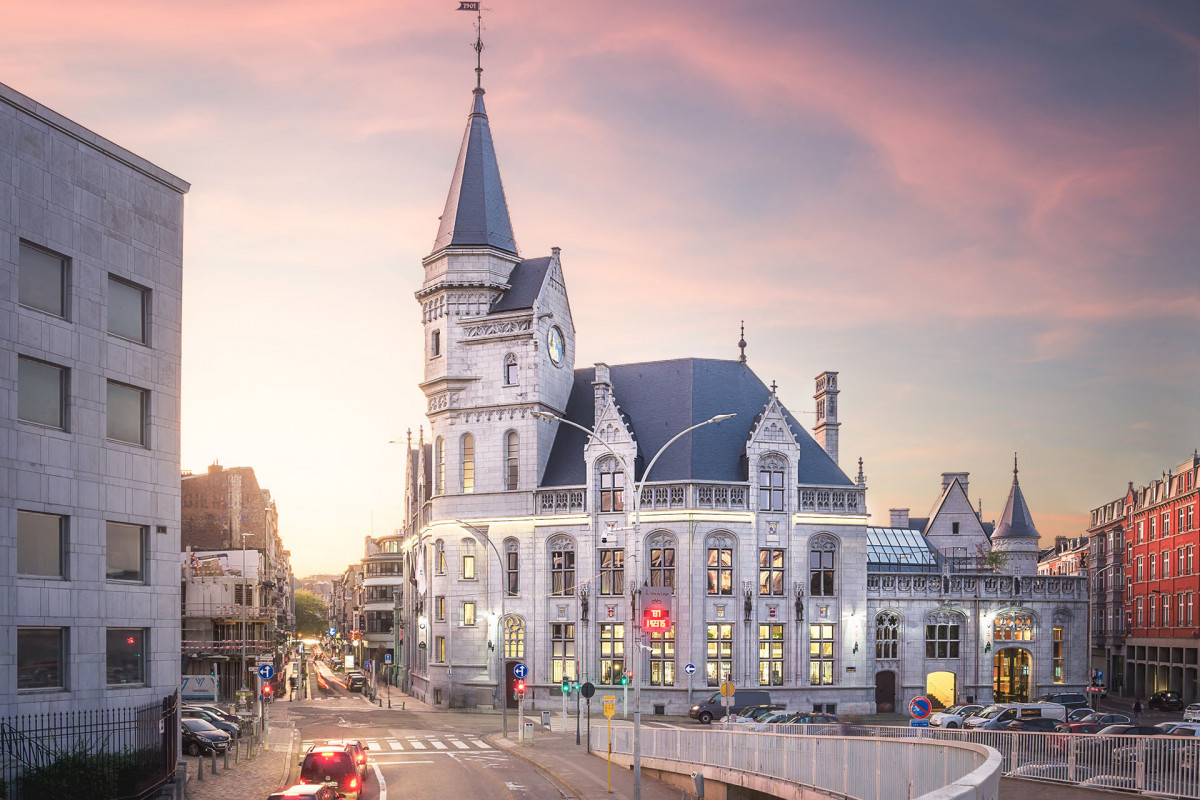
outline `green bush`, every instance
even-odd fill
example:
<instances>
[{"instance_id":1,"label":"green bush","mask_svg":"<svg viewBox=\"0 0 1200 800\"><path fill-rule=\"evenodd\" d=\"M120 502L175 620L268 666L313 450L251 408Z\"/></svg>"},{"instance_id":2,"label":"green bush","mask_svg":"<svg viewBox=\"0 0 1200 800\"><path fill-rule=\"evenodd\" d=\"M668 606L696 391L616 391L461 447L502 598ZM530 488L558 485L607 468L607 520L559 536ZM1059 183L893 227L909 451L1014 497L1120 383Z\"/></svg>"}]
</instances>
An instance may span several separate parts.
<instances>
[{"instance_id":1,"label":"green bush","mask_svg":"<svg viewBox=\"0 0 1200 800\"><path fill-rule=\"evenodd\" d=\"M62 754L47 766L28 771L19 778L20 798L66 798L70 797L115 798L134 794L138 775L153 771L160 756L155 749L129 750L118 753L92 752L81 746L73 751ZM0 787L0 798L8 797Z\"/></svg>"}]
</instances>

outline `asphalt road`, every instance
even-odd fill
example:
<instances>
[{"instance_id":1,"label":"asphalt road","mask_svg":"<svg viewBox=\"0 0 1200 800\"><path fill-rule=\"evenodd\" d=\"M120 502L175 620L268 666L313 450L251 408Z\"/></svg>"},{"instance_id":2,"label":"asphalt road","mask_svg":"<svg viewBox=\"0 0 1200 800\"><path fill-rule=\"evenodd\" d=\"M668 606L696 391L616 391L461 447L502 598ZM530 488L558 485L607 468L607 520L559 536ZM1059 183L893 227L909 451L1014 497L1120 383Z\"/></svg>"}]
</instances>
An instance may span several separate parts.
<instances>
[{"instance_id":1,"label":"asphalt road","mask_svg":"<svg viewBox=\"0 0 1200 800\"><path fill-rule=\"evenodd\" d=\"M437 800L474 797L507 798L514 800L561 800L566 794L540 770L484 740L484 735L500 732L500 720L492 715L418 712L389 708L372 705L359 693L345 691L344 679L321 664L312 702L292 707L291 715L301 734L301 755L315 742L325 739L358 739L367 746L370 767L360 800L385 800L389 797Z\"/></svg>"}]
</instances>

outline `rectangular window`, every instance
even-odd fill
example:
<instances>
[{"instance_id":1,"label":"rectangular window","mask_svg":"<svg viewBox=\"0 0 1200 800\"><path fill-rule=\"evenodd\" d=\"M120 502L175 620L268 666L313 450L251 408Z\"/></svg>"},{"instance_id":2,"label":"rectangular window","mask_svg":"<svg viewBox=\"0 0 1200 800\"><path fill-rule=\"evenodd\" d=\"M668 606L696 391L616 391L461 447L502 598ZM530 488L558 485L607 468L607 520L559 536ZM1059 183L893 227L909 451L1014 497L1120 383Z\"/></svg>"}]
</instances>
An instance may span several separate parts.
<instances>
[{"instance_id":1,"label":"rectangular window","mask_svg":"<svg viewBox=\"0 0 1200 800\"><path fill-rule=\"evenodd\" d=\"M508 596L518 596L520 585L519 574L519 553L514 551L510 551L506 553L507 560L506 565L506 589Z\"/></svg>"},{"instance_id":2,"label":"rectangular window","mask_svg":"<svg viewBox=\"0 0 1200 800\"><path fill-rule=\"evenodd\" d=\"M833 596L835 592L835 551L831 549L815 549L810 550L810 596Z\"/></svg>"},{"instance_id":3,"label":"rectangular window","mask_svg":"<svg viewBox=\"0 0 1200 800\"><path fill-rule=\"evenodd\" d=\"M766 686L783 686L784 628L783 624L760 624L759 629L759 685Z\"/></svg>"},{"instance_id":4,"label":"rectangular window","mask_svg":"<svg viewBox=\"0 0 1200 800\"><path fill-rule=\"evenodd\" d=\"M1194 624L1193 609L1193 593L1189 592L1187 595L1187 625L1190 626Z\"/></svg>"},{"instance_id":5,"label":"rectangular window","mask_svg":"<svg viewBox=\"0 0 1200 800\"><path fill-rule=\"evenodd\" d=\"M1176 532L1177 534L1186 530L1185 525L1185 508L1179 508L1177 512L1178 514Z\"/></svg>"},{"instance_id":6,"label":"rectangular window","mask_svg":"<svg viewBox=\"0 0 1200 800\"><path fill-rule=\"evenodd\" d=\"M1169 627L1170 623L1170 617L1169 613L1170 607L1170 596L1165 593L1162 597L1162 623L1164 627Z\"/></svg>"},{"instance_id":7,"label":"rectangular window","mask_svg":"<svg viewBox=\"0 0 1200 800\"><path fill-rule=\"evenodd\" d=\"M707 553L707 594L712 595L732 595L733 578L732 571L732 548L708 548Z\"/></svg>"},{"instance_id":8,"label":"rectangular window","mask_svg":"<svg viewBox=\"0 0 1200 800\"><path fill-rule=\"evenodd\" d=\"M1152 555L1148 557L1149 563L1149 580L1153 581L1156 580L1156 569L1157 559Z\"/></svg>"},{"instance_id":9,"label":"rectangular window","mask_svg":"<svg viewBox=\"0 0 1200 800\"><path fill-rule=\"evenodd\" d=\"M145 582L144 558L146 528L142 526L111 522L106 522L106 579L111 580Z\"/></svg>"},{"instance_id":10,"label":"rectangular window","mask_svg":"<svg viewBox=\"0 0 1200 800\"><path fill-rule=\"evenodd\" d=\"M106 662L106 681L109 686L128 684L144 684L146 680L145 657L146 630L134 628L108 628L106 632L107 649Z\"/></svg>"},{"instance_id":11,"label":"rectangular window","mask_svg":"<svg viewBox=\"0 0 1200 800\"><path fill-rule=\"evenodd\" d=\"M1162 532L1164 537L1169 536L1170 534L1170 512L1163 512L1162 517Z\"/></svg>"},{"instance_id":12,"label":"rectangular window","mask_svg":"<svg viewBox=\"0 0 1200 800\"><path fill-rule=\"evenodd\" d=\"M1136 564L1136 569L1137 581L1140 582L1144 581L1144 560L1142 557L1138 557Z\"/></svg>"},{"instance_id":13,"label":"rectangular window","mask_svg":"<svg viewBox=\"0 0 1200 800\"><path fill-rule=\"evenodd\" d=\"M959 657L960 632L958 624L926 624L926 658L935 658L942 659ZM1011 637L996 637L999 638L1013 638L1020 639L1020 635Z\"/></svg>"},{"instance_id":14,"label":"rectangular window","mask_svg":"<svg viewBox=\"0 0 1200 800\"><path fill-rule=\"evenodd\" d=\"M62 318L66 318L66 294L67 260L63 257L22 242L19 253L19 304L42 311Z\"/></svg>"},{"instance_id":15,"label":"rectangular window","mask_svg":"<svg viewBox=\"0 0 1200 800\"><path fill-rule=\"evenodd\" d=\"M440 330L435 330L431 332L430 345L430 358L440 356Z\"/></svg>"},{"instance_id":16,"label":"rectangular window","mask_svg":"<svg viewBox=\"0 0 1200 800\"><path fill-rule=\"evenodd\" d=\"M1063 626L1054 626L1052 633L1052 657L1053 679L1054 683L1064 683L1064 655Z\"/></svg>"},{"instance_id":17,"label":"rectangular window","mask_svg":"<svg viewBox=\"0 0 1200 800\"><path fill-rule=\"evenodd\" d=\"M20 575L52 577L65 577L64 559L67 525L67 518L59 515L22 511L17 511L17 532L18 548L17 571Z\"/></svg>"},{"instance_id":18,"label":"rectangular window","mask_svg":"<svg viewBox=\"0 0 1200 800\"><path fill-rule=\"evenodd\" d=\"M675 630L673 626L668 632L651 632L650 637L650 685L655 686L674 686L675 673Z\"/></svg>"},{"instance_id":19,"label":"rectangular window","mask_svg":"<svg viewBox=\"0 0 1200 800\"><path fill-rule=\"evenodd\" d=\"M462 488L463 493L473 493L475 472L474 469L475 462L474 455L474 437L470 434L466 434L462 437L461 444L461 466Z\"/></svg>"},{"instance_id":20,"label":"rectangular window","mask_svg":"<svg viewBox=\"0 0 1200 800\"><path fill-rule=\"evenodd\" d=\"M1136 623L1138 627L1142 627L1144 624L1144 617L1143 598L1140 597L1136 599L1135 609L1136 607Z\"/></svg>"},{"instance_id":21,"label":"rectangular window","mask_svg":"<svg viewBox=\"0 0 1200 800\"><path fill-rule=\"evenodd\" d=\"M724 682L728 681L732 673L733 635L733 625L729 623L711 623L706 625L707 633L706 672L707 686L717 686Z\"/></svg>"},{"instance_id":22,"label":"rectangular window","mask_svg":"<svg viewBox=\"0 0 1200 800\"><path fill-rule=\"evenodd\" d=\"M1161 555L1162 566L1161 570L1163 579L1169 578L1170 554L1169 550L1164 550Z\"/></svg>"},{"instance_id":23,"label":"rectangular window","mask_svg":"<svg viewBox=\"0 0 1200 800\"><path fill-rule=\"evenodd\" d=\"M60 689L65 687L65 628L49 628L23 627L17 630L17 690Z\"/></svg>"},{"instance_id":24,"label":"rectangular window","mask_svg":"<svg viewBox=\"0 0 1200 800\"><path fill-rule=\"evenodd\" d=\"M43 362L22 357L18 361L18 399L17 418L22 421L65 430L66 369Z\"/></svg>"},{"instance_id":25,"label":"rectangular window","mask_svg":"<svg viewBox=\"0 0 1200 800\"><path fill-rule=\"evenodd\" d=\"M446 663L446 636L434 636L434 661L438 663Z\"/></svg>"},{"instance_id":26,"label":"rectangular window","mask_svg":"<svg viewBox=\"0 0 1200 800\"><path fill-rule=\"evenodd\" d=\"M1154 541L1156 537L1156 522L1157 518L1154 516L1149 516L1149 540Z\"/></svg>"},{"instance_id":27,"label":"rectangular window","mask_svg":"<svg viewBox=\"0 0 1200 800\"><path fill-rule=\"evenodd\" d=\"M623 501L623 493L625 477L622 471L600 472L600 512L619 512L624 510Z\"/></svg>"},{"instance_id":28,"label":"rectangular window","mask_svg":"<svg viewBox=\"0 0 1200 800\"><path fill-rule=\"evenodd\" d=\"M572 681L576 680L575 667L575 625L571 623L551 623L551 682L560 684L564 679Z\"/></svg>"},{"instance_id":29,"label":"rectangular window","mask_svg":"<svg viewBox=\"0 0 1200 800\"><path fill-rule=\"evenodd\" d=\"M464 601L462 604L462 626L474 626L476 623L476 605L474 601Z\"/></svg>"},{"instance_id":30,"label":"rectangular window","mask_svg":"<svg viewBox=\"0 0 1200 800\"><path fill-rule=\"evenodd\" d=\"M434 619L440 621L444 621L446 617L446 601L444 596L435 596L434 601Z\"/></svg>"},{"instance_id":31,"label":"rectangular window","mask_svg":"<svg viewBox=\"0 0 1200 800\"><path fill-rule=\"evenodd\" d=\"M573 596L575 588L575 552L571 550L559 550L551 552L551 560L552 596Z\"/></svg>"},{"instance_id":32,"label":"rectangular window","mask_svg":"<svg viewBox=\"0 0 1200 800\"><path fill-rule=\"evenodd\" d=\"M1194 555L1194 547L1190 545L1186 548L1187 552L1187 561L1186 568L1189 575L1193 573L1194 565L1193 557Z\"/></svg>"},{"instance_id":33,"label":"rectangular window","mask_svg":"<svg viewBox=\"0 0 1200 800\"><path fill-rule=\"evenodd\" d=\"M667 587L673 590L675 586L675 548L652 548L650 552L650 586L655 587Z\"/></svg>"},{"instance_id":34,"label":"rectangular window","mask_svg":"<svg viewBox=\"0 0 1200 800\"><path fill-rule=\"evenodd\" d=\"M476 578L475 567L475 555L464 555L462 558L462 578L468 580L473 580Z\"/></svg>"},{"instance_id":35,"label":"rectangular window","mask_svg":"<svg viewBox=\"0 0 1200 800\"><path fill-rule=\"evenodd\" d=\"M810 642L809 681L811 685L833 685L835 639L834 624L820 624L810 624Z\"/></svg>"},{"instance_id":36,"label":"rectangular window","mask_svg":"<svg viewBox=\"0 0 1200 800\"><path fill-rule=\"evenodd\" d=\"M148 395L147 391L109 380L107 384L106 433L108 439L140 445L145 445L146 416L148 409Z\"/></svg>"},{"instance_id":37,"label":"rectangular window","mask_svg":"<svg viewBox=\"0 0 1200 800\"><path fill-rule=\"evenodd\" d=\"M1187 530L1192 530L1194 526L1194 516L1193 518L1194 506L1187 506Z\"/></svg>"},{"instance_id":38,"label":"rectangular window","mask_svg":"<svg viewBox=\"0 0 1200 800\"><path fill-rule=\"evenodd\" d=\"M620 623L605 623L599 625L600 649L600 676L599 683L607 685L614 685L619 683L624 672L624 625Z\"/></svg>"},{"instance_id":39,"label":"rectangular window","mask_svg":"<svg viewBox=\"0 0 1200 800\"><path fill-rule=\"evenodd\" d=\"M759 566L759 594L763 596L784 596L784 549L760 549Z\"/></svg>"},{"instance_id":40,"label":"rectangular window","mask_svg":"<svg viewBox=\"0 0 1200 800\"><path fill-rule=\"evenodd\" d=\"M624 551L620 549L605 549L599 551L600 563L600 594L606 596L619 595L623 594L624 580Z\"/></svg>"},{"instance_id":41,"label":"rectangular window","mask_svg":"<svg viewBox=\"0 0 1200 800\"><path fill-rule=\"evenodd\" d=\"M1177 607L1176 626L1180 627L1184 626L1186 617L1185 614L1185 597L1182 593L1177 596Z\"/></svg>"},{"instance_id":42,"label":"rectangular window","mask_svg":"<svg viewBox=\"0 0 1200 800\"><path fill-rule=\"evenodd\" d=\"M108 285L108 316L107 329L109 333L135 342L146 343L146 328L147 290L141 287L110 275Z\"/></svg>"},{"instance_id":43,"label":"rectangular window","mask_svg":"<svg viewBox=\"0 0 1200 800\"><path fill-rule=\"evenodd\" d=\"M1149 603L1149 617L1150 625L1152 628L1157 626L1157 604L1152 596Z\"/></svg>"},{"instance_id":44,"label":"rectangular window","mask_svg":"<svg viewBox=\"0 0 1200 800\"><path fill-rule=\"evenodd\" d=\"M1142 520L1138 520L1136 526L1136 542L1139 544L1144 543L1145 539L1144 528L1144 523Z\"/></svg>"},{"instance_id":45,"label":"rectangular window","mask_svg":"<svg viewBox=\"0 0 1200 800\"><path fill-rule=\"evenodd\" d=\"M760 470L759 477L759 511L784 511L784 504L783 471Z\"/></svg>"},{"instance_id":46,"label":"rectangular window","mask_svg":"<svg viewBox=\"0 0 1200 800\"><path fill-rule=\"evenodd\" d=\"M254 606L254 590L249 586L239 582L233 586L233 604L237 606Z\"/></svg>"},{"instance_id":47,"label":"rectangular window","mask_svg":"<svg viewBox=\"0 0 1200 800\"><path fill-rule=\"evenodd\" d=\"M1177 575L1180 576L1184 575L1186 566L1185 557L1185 549L1181 547L1177 551L1178 562L1177 567Z\"/></svg>"}]
</instances>

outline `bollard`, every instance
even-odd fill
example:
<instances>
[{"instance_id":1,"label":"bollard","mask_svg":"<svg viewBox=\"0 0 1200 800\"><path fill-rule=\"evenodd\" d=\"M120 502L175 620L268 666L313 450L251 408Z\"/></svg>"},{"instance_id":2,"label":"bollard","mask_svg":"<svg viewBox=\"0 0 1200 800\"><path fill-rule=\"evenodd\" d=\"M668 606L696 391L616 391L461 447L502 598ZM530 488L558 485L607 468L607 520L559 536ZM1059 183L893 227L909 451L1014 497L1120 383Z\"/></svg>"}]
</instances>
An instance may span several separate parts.
<instances>
[{"instance_id":1,"label":"bollard","mask_svg":"<svg viewBox=\"0 0 1200 800\"><path fill-rule=\"evenodd\" d=\"M378 706L381 707L382 707L382 698L379 698L378 701Z\"/></svg>"},{"instance_id":2,"label":"bollard","mask_svg":"<svg viewBox=\"0 0 1200 800\"><path fill-rule=\"evenodd\" d=\"M202 782L204 778L203 762L202 755L197 755L197 780Z\"/></svg>"},{"instance_id":3,"label":"bollard","mask_svg":"<svg viewBox=\"0 0 1200 800\"><path fill-rule=\"evenodd\" d=\"M228 749L227 747L223 755L224 756L224 760L223 769L228 770L229 768Z\"/></svg>"},{"instance_id":4,"label":"bollard","mask_svg":"<svg viewBox=\"0 0 1200 800\"><path fill-rule=\"evenodd\" d=\"M241 743L241 737L240 735L236 741L235 739L235 765L239 763L240 759Z\"/></svg>"},{"instance_id":5,"label":"bollard","mask_svg":"<svg viewBox=\"0 0 1200 800\"><path fill-rule=\"evenodd\" d=\"M211 774L215 776L217 773L216 757L216 753L215 748L211 755Z\"/></svg>"},{"instance_id":6,"label":"bollard","mask_svg":"<svg viewBox=\"0 0 1200 800\"><path fill-rule=\"evenodd\" d=\"M406 702L407 701L402 701L401 708L401 710L405 710Z\"/></svg>"}]
</instances>

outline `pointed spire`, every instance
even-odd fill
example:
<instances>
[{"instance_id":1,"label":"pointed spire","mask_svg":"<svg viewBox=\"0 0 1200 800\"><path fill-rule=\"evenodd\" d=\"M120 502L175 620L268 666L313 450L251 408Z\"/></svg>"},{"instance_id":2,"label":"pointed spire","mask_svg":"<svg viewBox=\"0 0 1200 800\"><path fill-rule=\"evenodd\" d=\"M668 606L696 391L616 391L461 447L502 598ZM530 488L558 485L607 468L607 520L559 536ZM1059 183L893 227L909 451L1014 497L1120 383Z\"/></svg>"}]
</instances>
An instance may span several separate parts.
<instances>
[{"instance_id":1,"label":"pointed spire","mask_svg":"<svg viewBox=\"0 0 1200 800\"><path fill-rule=\"evenodd\" d=\"M514 254L518 254L483 98L484 91L481 85L482 67L477 65L477 86L473 91L473 103L434 246L433 253L448 247L472 247L489 246Z\"/></svg>"},{"instance_id":2,"label":"pointed spire","mask_svg":"<svg viewBox=\"0 0 1200 800\"><path fill-rule=\"evenodd\" d=\"M1018 468L1016 455L1014 452L1013 484L1003 512L991 539L1031 538L1036 539L1040 538L1025 500L1018 481Z\"/></svg>"},{"instance_id":3,"label":"pointed spire","mask_svg":"<svg viewBox=\"0 0 1200 800\"><path fill-rule=\"evenodd\" d=\"M744 336L744 319L741 323L741 332L740 339L738 343L738 346L740 350L739 362L745 363L746 361L745 349L747 345Z\"/></svg>"},{"instance_id":4,"label":"pointed spire","mask_svg":"<svg viewBox=\"0 0 1200 800\"><path fill-rule=\"evenodd\" d=\"M866 483L863 468L863 457L858 457L858 472L856 480L857 486L865 488Z\"/></svg>"}]
</instances>

